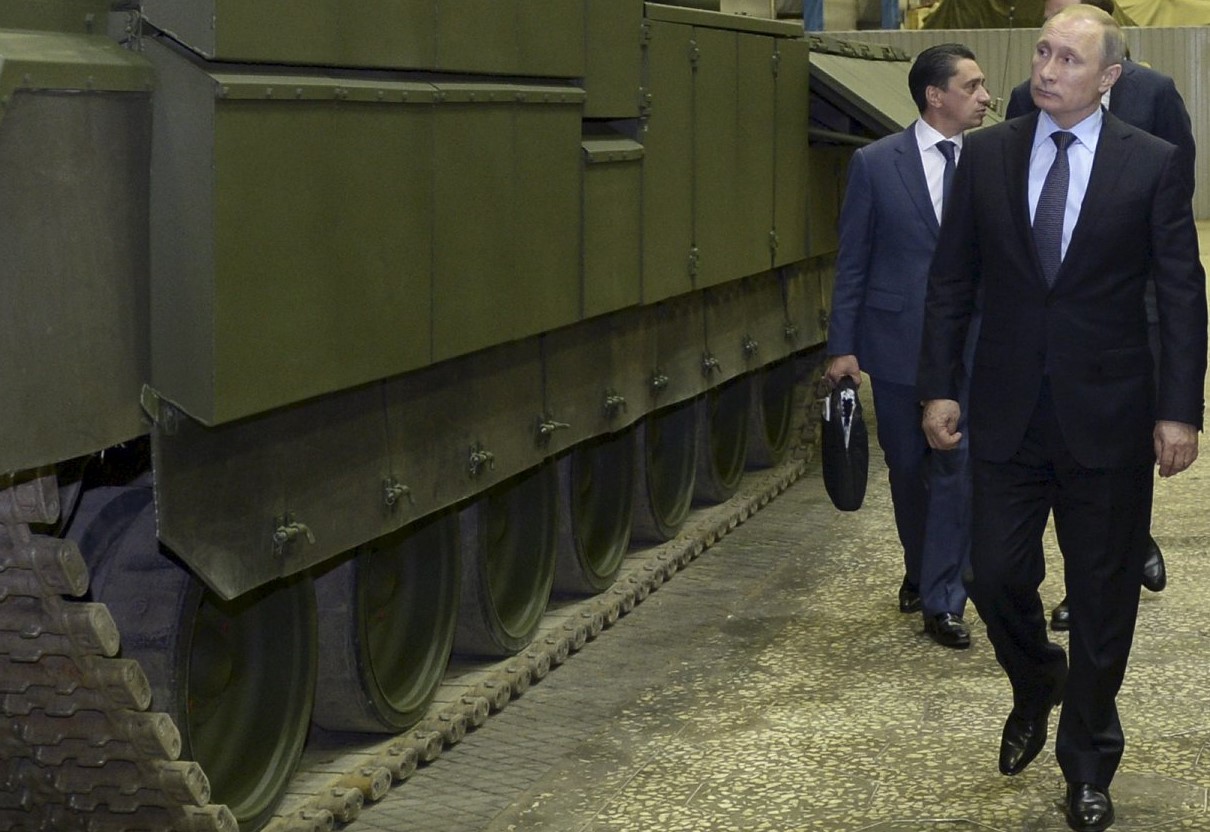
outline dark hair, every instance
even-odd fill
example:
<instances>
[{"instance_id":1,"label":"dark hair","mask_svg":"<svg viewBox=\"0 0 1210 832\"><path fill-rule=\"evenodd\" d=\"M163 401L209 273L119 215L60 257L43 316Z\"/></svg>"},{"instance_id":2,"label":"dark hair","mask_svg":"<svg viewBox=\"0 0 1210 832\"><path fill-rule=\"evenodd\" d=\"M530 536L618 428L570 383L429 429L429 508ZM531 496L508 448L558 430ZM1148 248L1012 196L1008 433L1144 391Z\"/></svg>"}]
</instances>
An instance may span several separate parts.
<instances>
[{"instance_id":1,"label":"dark hair","mask_svg":"<svg viewBox=\"0 0 1210 832\"><path fill-rule=\"evenodd\" d=\"M932 86L944 89L948 84L949 79L956 73L956 63L963 59L975 60L975 54L965 45L956 43L944 43L927 48L918 54L909 71L908 78L909 91L920 113L924 113L927 107L926 88Z\"/></svg>"}]
</instances>

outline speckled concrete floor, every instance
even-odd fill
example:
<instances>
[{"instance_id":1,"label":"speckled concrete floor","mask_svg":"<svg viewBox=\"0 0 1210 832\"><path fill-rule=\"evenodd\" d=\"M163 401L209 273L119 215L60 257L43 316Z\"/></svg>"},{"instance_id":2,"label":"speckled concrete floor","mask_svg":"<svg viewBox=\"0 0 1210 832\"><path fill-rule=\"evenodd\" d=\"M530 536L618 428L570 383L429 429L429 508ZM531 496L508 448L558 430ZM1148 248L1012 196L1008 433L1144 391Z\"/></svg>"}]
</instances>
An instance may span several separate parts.
<instances>
[{"instance_id":1,"label":"speckled concrete floor","mask_svg":"<svg viewBox=\"0 0 1210 832\"><path fill-rule=\"evenodd\" d=\"M883 469L875 464L866 503L859 512L843 515L832 508L816 475L807 478L711 549L600 638L381 803L365 811L355 828L438 832L536 830L700 832L704 830L877 830L884 832L1065 830L1058 801L1064 783L1053 757L1053 736L1039 760L1018 778L1004 778L995 770L999 733L1010 703L1009 690L972 608L973 648L962 653L939 648L921 634L920 618L898 613L894 596L902 572ZM1205 458L1180 477L1157 484L1154 534L1165 552L1171 582L1162 594L1143 593L1134 652L1119 703L1127 738L1126 752L1113 791L1120 830L1210 830L1210 463L1210 449ZM1042 592L1048 605L1062 597L1060 572L1053 567ZM1210 251L1210 226L1202 226L1202 251Z\"/></svg>"}]
</instances>

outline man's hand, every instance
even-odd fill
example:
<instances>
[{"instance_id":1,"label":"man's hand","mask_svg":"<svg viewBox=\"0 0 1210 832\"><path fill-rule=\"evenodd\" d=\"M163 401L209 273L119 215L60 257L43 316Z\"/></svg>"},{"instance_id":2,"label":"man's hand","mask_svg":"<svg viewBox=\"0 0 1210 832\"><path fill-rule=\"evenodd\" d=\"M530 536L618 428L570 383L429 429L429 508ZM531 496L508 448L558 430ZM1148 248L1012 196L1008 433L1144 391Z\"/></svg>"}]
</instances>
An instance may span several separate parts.
<instances>
[{"instance_id":1,"label":"man's hand","mask_svg":"<svg viewBox=\"0 0 1210 832\"><path fill-rule=\"evenodd\" d=\"M962 438L962 434L957 430L960 414L958 401L946 399L936 399L925 402L922 423L922 427L929 445L933 449L943 451L953 450Z\"/></svg>"},{"instance_id":2,"label":"man's hand","mask_svg":"<svg viewBox=\"0 0 1210 832\"><path fill-rule=\"evenodd\" d=\"M852 378L855 387L859 387L861 383L861 372L856 355L834 355L830 360L823 379L834 389L845 375Z\"/></svg>"},{"instance_id":3,"label":"man's hand","mask_svg":"<svg viewBox=\"0 0 1210 832\"><path fill-rule=\"evenodd\" d=\"M1182 422L1157 420L1153 433L1155 453L1161 477L1170 477L1187 469L1198 456L1198 432L1194 426Z\"/></svg>"}]
</instances>

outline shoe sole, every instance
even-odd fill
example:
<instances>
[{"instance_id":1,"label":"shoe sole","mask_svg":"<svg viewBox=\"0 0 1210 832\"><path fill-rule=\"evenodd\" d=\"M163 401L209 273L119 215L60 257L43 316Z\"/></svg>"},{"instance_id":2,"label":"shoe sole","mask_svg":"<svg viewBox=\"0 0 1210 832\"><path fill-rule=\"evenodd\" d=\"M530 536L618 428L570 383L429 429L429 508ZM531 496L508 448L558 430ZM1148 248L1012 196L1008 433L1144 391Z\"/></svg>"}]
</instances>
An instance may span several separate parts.
<instances>
[{"instance_id":1,"label":"shoe sole","mask_svg":"<svg viewBox=\"0 0 1210 832\"><path fill-rule=\"evenodd\" d=\"M1116 819L1115 814L1111 811L1109 815L1101 823L1089 826L1077 824L1070 815L1065 810L1064 814L1069 828L1078 832L1104 832L1114 824Z\"/></svg>"},{"instance_id":2,"label":"shoe sole","mask_svg":"<svg viewBox=\"0 0 1210 832\"><path fill-rule=\"evenodd\" d=\"M951 649L969 649L971 643L969 636L964 640L948 641L944 640L934 633L926 629L921 633L937 645Z\"/></svg>"},{"instance_id":3,"label":"shoe sole","mask_svg":"<svg viewBox=\"0 0 1210 832\"><path fill-rule=\"evenodd\" d=\"M950 642L942 640L926 632L924 635L928 636L933 642L939 646L951 649L969 649L970 645L970 640L958 641Z\"/></svg>"}]
</instances>

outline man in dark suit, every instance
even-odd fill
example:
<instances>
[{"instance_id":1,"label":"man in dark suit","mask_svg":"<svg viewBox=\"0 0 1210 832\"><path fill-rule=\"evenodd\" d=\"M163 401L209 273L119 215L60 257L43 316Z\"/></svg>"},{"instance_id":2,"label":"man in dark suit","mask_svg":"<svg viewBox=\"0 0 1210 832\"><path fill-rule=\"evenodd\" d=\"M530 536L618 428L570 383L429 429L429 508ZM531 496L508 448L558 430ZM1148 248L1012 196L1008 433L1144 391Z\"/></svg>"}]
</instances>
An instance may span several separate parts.
<instances>
[{"instance_id":1,"label":"man in dark suit","mask_svg":"<svg viewBox=\"0 0 1210 832\"><path fill-rule=\"evenodd\" d=\"M1005 775L1022 772L1045 745L1050 710L1063 703L1055 754L1068 784L1065 806L1069 827L1082 832L1105 830L1115 818L1108 790L1125 745L1115 702L1125 671L1136 617L1155 462L1162 477L1181 472L1195 460L1202 417L1207 345L1205 277L1177 149L1101 110L1100 97L1120 76L1125 44L1119 26L1099 8L1075 4L1045 23L1032 58L1031 90L1041 111L969 135L929 278L919 384L925 407L923 425L931 447L942 450L957 444L963 341L979 293L981 322L970 381L969 420L974 491L970 591L1014 694L1002 736L998 766ZM1043 531L1053 509L1072 613L1070 660L1049 638L1038 588L1044 576ZM1149 275L1155 281L1162 349L1157 385L1142 295Z\"/></svg>"},{"instance_id":2,"label":"man in dark suit","mask_svg":"<svg viewBox=\"0 0 1210 832\"><path fill-rule=\"evenodd\" d=\"M1181 179L1185 182L1192 198L1195 175L1195 145L1190 118L1181 95L1170 77L1128 60L1122 63L1122 74L1102 101L1114 115L1128 123L1177 146L1180 150ZM1149 535L1148 550L1143 569L1143 586L1153 592L1162 591L1167 584L1166 569L1162 553L1154 538ZM1012 90L1006 115L1009 119L1036 111L1028 79ZM1112 13L1113 0L1047 0L1044 8L1047 19L1068 6L1082 2ZM1145 297L1153 351L1158 352L1158 330L1153 287L1150 283ZM1051 628L1065 631L1070 625L1069 607L1065 597L1051 612Z\"/></svg>"},{"instance_id":3,"label":"man in dark suit","mask_svg":"<svg viewBox=\"0 0 1210 832\"><path fill-rule=\"evenodd\" d=\"M1181 176L1192 196L1195 177L1195 161L1196 149L1190 118L1185 104L1171 77L1126 59L1122 65L1122 74L1105 97L1109 111L1122 120L1180 147ZM1011 119L1037 110L1030 91L1030 80L1026 79L1012 90L1005 118ZM1047 19L1068 6L1082 3L1104 9L1106 5L1112 6L1111 0L1047 0L1045 7Z\"/></svg>"},{"instance_id":4,"label":"man in dark suit","mask_svg":"<svg viewBox=\"0 0 1210 832\"><path fill-rule=\"evenodd\" d=\"M964 449L950 455L931 454L920 431L920 409L916 381L927 272L937 241L945 187L960 156L964 130L981 125L990 99L982 73L969 49L959 44L942 44L922 51L909 70L908 85L921 117L901 133L891 135L858 150L851 161L840 221L840 237L828 347L831 358L825 377L834 386L845 375L860 383L863 370L871 376L879 441L887 461L897 531L904 551L905 577L898 593L901 612L922 612L925 633L943 647L968 648L970 634L962 618L967 598L961 575L969 552L969 467Z\"/></svg>"}]
</instances>

